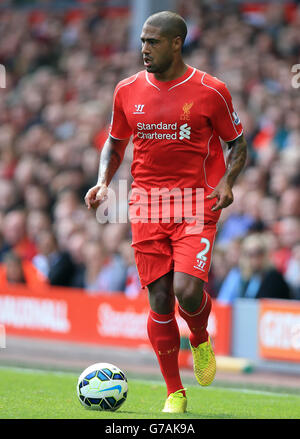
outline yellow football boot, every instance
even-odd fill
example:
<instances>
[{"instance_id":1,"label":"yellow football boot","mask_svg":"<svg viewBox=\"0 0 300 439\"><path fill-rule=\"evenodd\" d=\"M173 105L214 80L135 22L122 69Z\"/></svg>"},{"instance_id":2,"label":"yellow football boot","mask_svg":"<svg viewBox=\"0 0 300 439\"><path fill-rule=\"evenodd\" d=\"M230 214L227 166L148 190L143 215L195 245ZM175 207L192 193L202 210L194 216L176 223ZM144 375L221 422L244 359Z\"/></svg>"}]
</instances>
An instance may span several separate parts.
<instances>
[{"instance_id":1,"label":"yellow football boot","mask_svg":"<svg viewBox=\"0 0 300 439\"><path fill-rule=\"evenodd\" d=\"M184 413L186 412L187 402L187 398L183 395L182 390L187 390L185 389L181 389L171 394L170 394L166 400L164 407L162 411L162 412L169 413Z\"/></svg>"},{"instance_id":2,"label":"yellow football boot","mask_svg":"<svg viewBox=\"0 0 300 439\"><path fill-rule=\"evenodd\" d=\"M216 362L214 353L211 344L210 338L208 338L208 341L200 344L198 347L195 347L190 344L191 349L193 357L193 361L194 373L196 378L198 382L201 386L207 386L211 384L215 376L216 372Z\"/></svg>"}]
</instances>

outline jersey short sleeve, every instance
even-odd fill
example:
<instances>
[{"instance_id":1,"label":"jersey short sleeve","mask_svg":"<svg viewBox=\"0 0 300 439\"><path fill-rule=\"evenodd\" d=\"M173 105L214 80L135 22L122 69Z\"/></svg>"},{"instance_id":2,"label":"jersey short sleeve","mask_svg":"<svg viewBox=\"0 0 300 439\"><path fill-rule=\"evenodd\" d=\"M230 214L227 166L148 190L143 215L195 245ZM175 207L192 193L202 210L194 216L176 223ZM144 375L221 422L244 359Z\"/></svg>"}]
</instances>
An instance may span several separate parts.
<instances>
[{"instance_id":1,"label":"jersey short sleeve","mask_svg":"<svg viewBox=\"0 0 300 439\"><path fill-rule=\"evenodd\" d=\"M112 115L111 119L110 132L109 132L112 137L120 140L127 139L132 135L132 130L128 123L127 119L125 114L123 101L122 96L122 85L123 84L119 83L116 88L114 92L113 103Z\"/></svg>"},{"instance_id":2,"label":"jersey short sleeve","mask_svg":"<svg viewBox=\"0 0 300 439\"><path fill-rule=\"evenodd\" d=\"M208 116L213 127L221 139L227 142L234 140L242 134L243 129L239 118L233 107L231 96L225 84L219 80L213 77L205 78L210 75L206 75L203 79L203 85L207 87L208 95L207 103L208 109Z\"/></svg>"}]
</instances>

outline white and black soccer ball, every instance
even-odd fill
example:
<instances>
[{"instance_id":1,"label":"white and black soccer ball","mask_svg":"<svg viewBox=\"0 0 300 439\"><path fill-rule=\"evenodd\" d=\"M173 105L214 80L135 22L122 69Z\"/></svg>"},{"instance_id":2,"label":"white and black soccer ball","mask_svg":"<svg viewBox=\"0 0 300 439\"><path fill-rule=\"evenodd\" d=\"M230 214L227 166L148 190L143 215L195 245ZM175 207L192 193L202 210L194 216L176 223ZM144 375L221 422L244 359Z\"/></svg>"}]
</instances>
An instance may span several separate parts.
<instances>
[{"instance_id":1,"label":"white and black soccer ball","mask_svg":"<svg viewBox=\"0 0 300 439\"><path fill-rule=\"evenodd\" d=\"M77 385L77 394L80 401L83 406L90 409L106 411L115 411L124 403L127 397L128 385L125 374L117 367L108 363L97 363L90 366L83 371L79 377Z\"/></svg>"}]
</instances>

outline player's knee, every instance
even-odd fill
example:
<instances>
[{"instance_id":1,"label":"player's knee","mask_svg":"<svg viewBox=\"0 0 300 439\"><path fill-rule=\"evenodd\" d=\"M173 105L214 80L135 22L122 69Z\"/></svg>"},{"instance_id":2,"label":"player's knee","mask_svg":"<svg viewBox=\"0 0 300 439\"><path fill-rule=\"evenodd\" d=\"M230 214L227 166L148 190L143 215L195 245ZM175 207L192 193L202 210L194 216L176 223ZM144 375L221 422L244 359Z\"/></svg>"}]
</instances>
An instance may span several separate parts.
<instances>
[{"instance_id":1,"label":"player's knee","mask_svg":"<svg viewBox=\"0 0 300 439\"><path fill-rule=\"evenodd\" d=\"M174 297L172 297L169 293L169 292L162 290L158 290L150 291L149 289L149 300L151 309L155 312L159 314L167 314L171 313L174 309Z\"/></svg>"},{"instance_id":2,"label":"player's knee","mask_svg":"<svg viewBox=\"0 0 300 439\"><path fill-rule=\"evenodd\" d=\"M200 282L186 282L182 281L174 284L174 293L181 307L187 311L192 311L197 308L200 304L202 299L203 291L203 284Z\"/></svg>"},{"instance_id":3,"label":"player's knee","mask_svg":"<svg viewBox=\"0 0 300 439\"><path fill-rule=\"evenodd\" d=\"M194 302L196 298L199 294L199 292L195 291L194 288L188 287L184 288L178 288L175 290L175 294L180 305L184 307L185 304L192 302Z\"/></svg>"}]
</instances>

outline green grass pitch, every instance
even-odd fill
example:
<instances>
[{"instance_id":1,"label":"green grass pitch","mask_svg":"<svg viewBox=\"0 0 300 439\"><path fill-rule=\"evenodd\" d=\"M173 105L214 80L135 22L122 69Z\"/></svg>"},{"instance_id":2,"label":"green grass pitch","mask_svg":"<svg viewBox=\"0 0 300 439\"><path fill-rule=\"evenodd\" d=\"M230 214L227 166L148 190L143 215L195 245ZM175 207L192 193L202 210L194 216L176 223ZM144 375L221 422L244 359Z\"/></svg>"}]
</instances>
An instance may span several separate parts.
<instances>
[{"instance_id":1,"label":"green grass pitch","mask_svg":"<svg viewBox=\"0 0 300 439\"><path fill-rule=\"evenodd\" d=\"M300 393L286 390L282 392L256 389L220 387L216 384L206 388L202 388L195 384L187 386L188 410L186 414L177 415L161 413L165 398L165 385L161 382L130 378L128 380L129 388L127 400L117 412L110 412L92 411L84 408L77 399L76 386L78 375L71 373L47 372L5 367L0 369L0 419L120 419L264 419L300 419Z\"/></svg>"}]
</instances>

